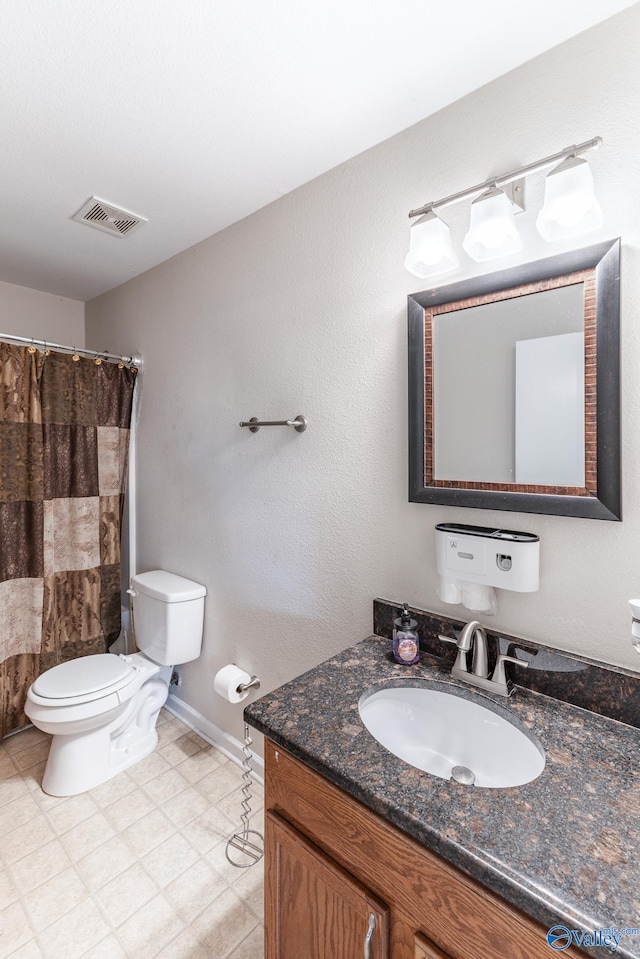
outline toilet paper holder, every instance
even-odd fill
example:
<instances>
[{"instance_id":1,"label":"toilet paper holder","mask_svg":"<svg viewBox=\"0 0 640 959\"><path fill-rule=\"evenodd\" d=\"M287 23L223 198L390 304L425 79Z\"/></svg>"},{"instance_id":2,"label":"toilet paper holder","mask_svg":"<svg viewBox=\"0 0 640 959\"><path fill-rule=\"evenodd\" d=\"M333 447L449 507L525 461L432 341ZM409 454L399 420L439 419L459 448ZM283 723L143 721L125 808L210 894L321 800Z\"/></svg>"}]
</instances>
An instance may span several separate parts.
<instances>
[{"instance_id":1,"label":"toilet paper holder","mask_svg":"<svg viewBox=\"0 0 640 959\"><path fill-rule=\"evenodd\" d=\"M229 863L238 868L247 868L259 861L264 854L264 835L258 831L249 828L250 824L252 793L252 780L253 776L251 747L252 741L248 725L245 720L244 727L243 760L242 764L243 774L242 799L241 828L230 836L225 847L225 854ZM235 855L232 850L239 852L241 856L240 861ZM252 682L258 677L252 677Z\"/></svg>"},{"instance_id":2,"label":"toilet paper holder","mask_svg":"<svg viewBox=\"0 0 640 959\"><path fill-rule=\"evenodd\" d=\"M247 683L240 683L237 687L237 692L241 693L251 688L260 689L260 679L255 675L250 678L250 681Z\"/></svg>"}]
</instances>

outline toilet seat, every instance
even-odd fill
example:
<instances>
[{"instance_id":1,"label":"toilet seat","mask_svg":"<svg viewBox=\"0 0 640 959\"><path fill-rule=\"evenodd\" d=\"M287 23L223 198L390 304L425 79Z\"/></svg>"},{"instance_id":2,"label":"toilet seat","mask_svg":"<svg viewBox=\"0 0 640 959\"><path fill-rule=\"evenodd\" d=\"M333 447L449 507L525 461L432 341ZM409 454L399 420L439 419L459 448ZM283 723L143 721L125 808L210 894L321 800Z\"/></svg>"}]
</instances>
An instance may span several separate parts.
<instances>
[{"instance_id":1,"label":"toilet seat","mask_svg":"<svg viewBox=\"0 0 640 959\"><path fill-rule=\"evenodd\" d=\"M117 656L106 653L87 656L59 664L40 675L33 684L33 689L38 695L46 698L61 699L95 693L114 685L119 685L131 672L131 664Z\"/></svg>"},{"instance_id":2,"label":"toilet seat","mask_svg":"<svg viewBox=\"0 0 640 959\"><path fill-rule=\"evenodd\" d=\"M53 708L102 701L105 708L125 702L140 685L147 670L132 656L117 656L108 653L91 655L59 664L39 676L28 691L28 698L36 704Z\"/></svg>"}]
</instances>

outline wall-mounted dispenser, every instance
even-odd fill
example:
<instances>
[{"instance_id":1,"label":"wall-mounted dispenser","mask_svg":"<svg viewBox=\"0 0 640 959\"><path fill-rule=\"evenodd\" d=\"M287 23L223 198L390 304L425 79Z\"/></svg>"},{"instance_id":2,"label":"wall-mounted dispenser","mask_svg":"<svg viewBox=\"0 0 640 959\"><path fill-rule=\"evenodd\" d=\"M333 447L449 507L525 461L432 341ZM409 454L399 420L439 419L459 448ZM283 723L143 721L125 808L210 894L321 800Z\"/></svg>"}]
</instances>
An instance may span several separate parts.
<instances>
[{"instance_id":1,"label":"wall-mounted dispenser","mask_svg":"<svg viewBox=\"0 0 640 959\"><path fill-rule=\"evenodd\" d=\"M437 573L441 576L439 594L443 602L462 603L472 610L492 613L496 611L494 588L523 592L533 592L539 588L539 537L535 534L468 525L443 523L436 526L436 561ZM469 584L476 584L482 589L470 589Z\"/></svg>"}]
</instances>

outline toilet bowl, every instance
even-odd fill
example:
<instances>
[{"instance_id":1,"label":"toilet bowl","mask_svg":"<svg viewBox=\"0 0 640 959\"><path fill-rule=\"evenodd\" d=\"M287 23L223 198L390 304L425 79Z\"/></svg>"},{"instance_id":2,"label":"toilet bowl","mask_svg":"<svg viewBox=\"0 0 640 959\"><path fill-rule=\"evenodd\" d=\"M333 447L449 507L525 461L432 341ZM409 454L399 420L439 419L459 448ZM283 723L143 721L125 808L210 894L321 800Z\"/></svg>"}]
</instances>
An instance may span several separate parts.
<instances>
[{"instance_id":1,"label":"toilet bowl","mask_svg":"<svg viewBox=\"0 0 640 959\"><path fill-rule=\"evenodd\" d=\"M135 614L136 641L141 651L131 655L97 654L62 663L39 676L28 690L25 711L34 726L53 736L42 784L44 792L56 796L74 795L99 785L151 753L157 744L156 720L167 698L173 666L193 660L200 655L203 623L205 587L166 571L155 570L132 577L130 593Z\"/></svg>"}]
</instances>

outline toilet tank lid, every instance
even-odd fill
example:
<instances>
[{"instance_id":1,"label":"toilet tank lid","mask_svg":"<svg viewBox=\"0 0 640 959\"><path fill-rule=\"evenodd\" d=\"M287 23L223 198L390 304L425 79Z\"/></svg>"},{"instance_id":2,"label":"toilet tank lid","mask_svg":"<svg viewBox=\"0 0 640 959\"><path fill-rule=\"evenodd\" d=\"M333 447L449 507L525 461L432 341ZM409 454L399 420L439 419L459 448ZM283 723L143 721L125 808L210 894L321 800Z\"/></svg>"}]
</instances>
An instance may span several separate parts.
<instances>
[{"instance_id":1,"label":"toilet tank lid","mask_svg":"<svg viewBox=\"0 0 640 959\"><path fill-rule=\"evenodd\" d=\"M178 575L162 570L153 570L131 576L131 585L135 590L146 594L167 603L183 602L206 596L206 587Z\"/></svg>"}]
</instances>

